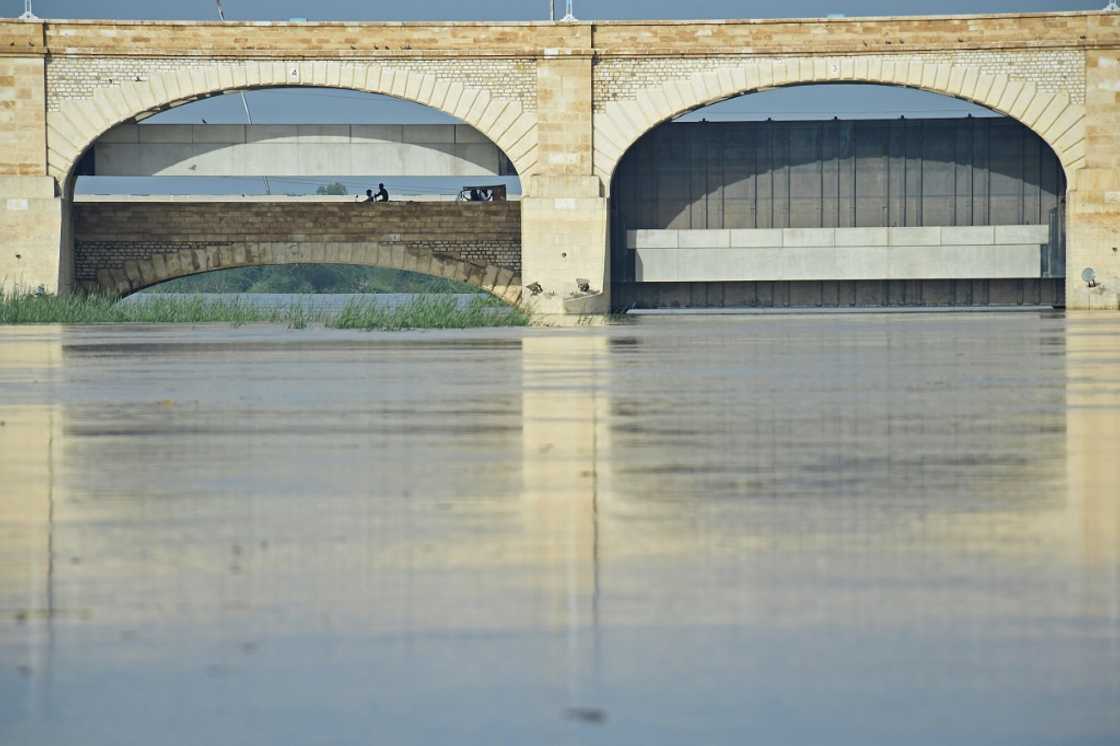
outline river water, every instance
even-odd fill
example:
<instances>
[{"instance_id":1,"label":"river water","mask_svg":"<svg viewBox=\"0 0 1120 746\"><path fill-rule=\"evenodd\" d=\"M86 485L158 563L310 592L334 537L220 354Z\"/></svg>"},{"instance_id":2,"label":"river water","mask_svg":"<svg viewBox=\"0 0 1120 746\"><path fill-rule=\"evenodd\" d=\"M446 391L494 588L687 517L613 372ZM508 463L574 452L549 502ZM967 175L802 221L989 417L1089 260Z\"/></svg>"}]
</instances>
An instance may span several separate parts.
<instances>
[{"instance_id":1,"label":"river water","mask_svg":"<svg viewBox=\"0 0 1120 746\"><path fill-rule=\"evenodd\" d=\"M594 330L515 329L387 334L261 326L0 328L0 742L7 746L69 744L1078 744L1120 743L1120 317L1047 313L647 318Z\"/></svg>"}]
</instances>

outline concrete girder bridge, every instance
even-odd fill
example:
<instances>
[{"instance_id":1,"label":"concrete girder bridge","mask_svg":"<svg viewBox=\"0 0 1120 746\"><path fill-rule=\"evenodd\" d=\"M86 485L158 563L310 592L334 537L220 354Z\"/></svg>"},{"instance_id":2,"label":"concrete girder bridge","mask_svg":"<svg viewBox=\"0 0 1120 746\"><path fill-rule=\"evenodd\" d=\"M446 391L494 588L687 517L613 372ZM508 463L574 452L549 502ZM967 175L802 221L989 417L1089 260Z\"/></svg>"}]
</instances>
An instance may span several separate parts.
<instances>
[{"instance_id":1,"label":"concrete girder bridge","mask_svg":"<svg viewBox=\"0 0 1120 746\"><path fill-rule=\"evenodd\" d=\"M739 283L784 283L783 298L813 298L797 282L1029 281L1062 286L1050 298L1071 308L1118 308L1120 299L1120 13L1076 12L969 16L730 21L567 23L235 23L13 20L0 22L0 158L1 226L9 238L0 254L0 278L64 293L78 285L75 232L87 224L73 205L74 182L90 150L110 143L113 130L171 107L230 91L295 85L370 91L424 104L460 119L495 146L521 178L524 196L518 207L518 288L544 313L598 313L666 294L650 286L673 283L670 304L712 305L746 298ZM1018 223L1002 223L1003 207L978 211L976 190L967 193L973 209L968 222L934 225L930 220L957 220L961 211L937 213L911 186L881 195L888 215L866 224L860 206L835 205L822 185L817 225L806 225L803 212L775 209L765 225L725 206L720 227L688 225L658 209L636 219L627 204L626 164L648 133L686 112L726 99L771 88L822 83L872 83L921 89L973 102L1009 118L1026 133L1017 139L1039 159L1023 158L1018 178L1024 195ZM967 261L957 273L891 251L932 246L945 261ZM1042 241L1043 203L1060 209L1060 239ZM953 154L954 161L995 182L1013 173ZM767 162L764 180L781 182L803 162ZM1048 168L1062 179L1054 184L1034 184L1026 163ZM888 179L898 152L889 133L879 150ZM857 302L884 298L855 286L835 290ZM889 208L916 199L928 215L915 223L912 211ZM922 165L937 162L937 145L920 145ZM1027 251L1036 243L1038 268L1029 272ZM252 253L254 263L276 260L274 251ZM876 184L876 176L856 173L852 184ZM1097 274L1093 288L1080 278L1087 267ZM1008 297L1007 288L988 288L988 297ZM769 262L742 253L760 247ZM755 194L764 169L754 165ZM995 277L960 277L984 269ZM952 229L981 228L967 236ZM756 287L752 302L766 302Z\"/></svg>"}]
</instances>

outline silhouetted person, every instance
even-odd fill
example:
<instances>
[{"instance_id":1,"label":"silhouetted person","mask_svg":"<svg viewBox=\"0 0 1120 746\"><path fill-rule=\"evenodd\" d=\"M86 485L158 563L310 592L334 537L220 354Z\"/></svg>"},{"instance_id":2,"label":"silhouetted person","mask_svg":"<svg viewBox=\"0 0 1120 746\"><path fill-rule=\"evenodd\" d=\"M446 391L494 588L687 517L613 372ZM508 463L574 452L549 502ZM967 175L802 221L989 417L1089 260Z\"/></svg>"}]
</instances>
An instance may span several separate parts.
<instances>
[{"instance_id":1,"label":"silhouetted person","mask_svg":"<svg viewBox=\"0 0 1120 746\"><path fill-rule=\"evenodd\" d=\"M359 201L362 203L372 203L376 201L373 193L372 189L366 189L366 199Z\"/></svg>"},{"instance_id":2,"label":"silhouetted person","mask_svg":"<svg viewBox=\"0 0 1120 746\"><path fill-rule=\"evenodd\" d=\"M471 189L469 195L471 202L476 202L481 201L480 193L478 189Z\"/></svg>"},{"instance_id":3,"label":"silhouetted person","mask_svg":"<svg viewBox=\"0 0 1120 746\"><path fill-rule=\"evenodd\" d=\"M381 202L388 202L390 196L388 191L383 183L379 183L379 189L377 193L374 201Z\"/></svg>"}]
</instances>

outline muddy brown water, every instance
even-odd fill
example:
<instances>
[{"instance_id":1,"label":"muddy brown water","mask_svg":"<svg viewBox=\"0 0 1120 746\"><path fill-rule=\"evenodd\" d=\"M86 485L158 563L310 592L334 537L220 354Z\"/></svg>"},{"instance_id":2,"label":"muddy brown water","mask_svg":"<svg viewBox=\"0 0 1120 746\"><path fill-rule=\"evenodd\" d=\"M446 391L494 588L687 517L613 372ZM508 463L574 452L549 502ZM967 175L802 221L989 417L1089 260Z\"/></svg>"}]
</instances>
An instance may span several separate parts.
<instances>
[{"instance_id":1,"label":"muddy brown water","mask_svg":"<svg viewBox=\"0 0 1120 746\"><path fill-rule=\"evenodd\" d=\"M261 326L0 328L0 744L620 744L1116 744L1120 731L1120 317L1046 313L652 318L596 330L525 329L389 334Z\"/></svg>"}]
</instances>

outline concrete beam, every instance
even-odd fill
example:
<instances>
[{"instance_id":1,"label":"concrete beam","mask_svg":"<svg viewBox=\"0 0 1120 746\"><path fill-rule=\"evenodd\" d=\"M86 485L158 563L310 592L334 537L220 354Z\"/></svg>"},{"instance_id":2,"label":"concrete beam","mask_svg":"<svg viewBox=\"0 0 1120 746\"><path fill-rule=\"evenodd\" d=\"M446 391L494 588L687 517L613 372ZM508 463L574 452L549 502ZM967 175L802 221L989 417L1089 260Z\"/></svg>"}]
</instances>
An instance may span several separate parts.
<instances>
[{"instance_id":1,"label":"concrete beam","mask_svg":"<svg viewBox=\"0 0 1120 746\"><path fill-rule=\"evenodd\" d=\"M783 281L830 280L1017 278L1041 278L1041 253L1050 238L1047 225L1010 226L887 228L771 229L717 231L705 230L640 230L627 233L627 247L635 251L636 280L640 282Z\"/></svg>"},{"instance_id":2,"label":"concrete beam","mask_svg":"<svg viewBox=\"0 0 1120 746\"><path fill-rule=\"evenodd\" d=\"M458 176L485 177L515 175L513 167L502 151L477 130L467 125L153 125L124 124L107 132L95 143L92 164L83 175L114 176Z\"/></svg>"}]
</instances>

